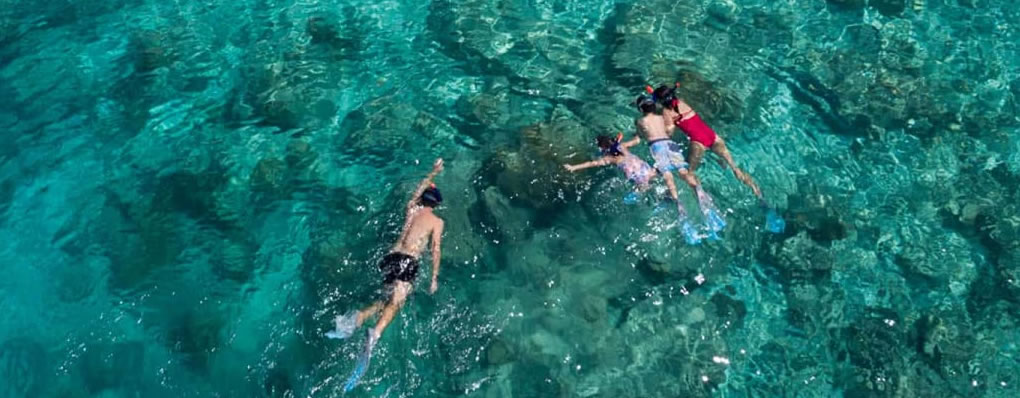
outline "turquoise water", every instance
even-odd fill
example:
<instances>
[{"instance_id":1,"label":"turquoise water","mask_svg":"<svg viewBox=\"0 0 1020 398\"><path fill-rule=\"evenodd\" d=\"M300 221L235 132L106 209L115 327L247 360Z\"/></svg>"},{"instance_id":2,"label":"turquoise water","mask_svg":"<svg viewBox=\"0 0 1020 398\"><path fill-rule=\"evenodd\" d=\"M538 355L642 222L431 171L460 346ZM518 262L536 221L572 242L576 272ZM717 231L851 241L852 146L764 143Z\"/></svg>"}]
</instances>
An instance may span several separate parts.
<instances>
[{"instance_id":1,"label":"turquoise water","mask_svg":"<svg viewBox=\"0 0 1020 398\"><path fill-rule=\"evenodd\" d=\"M380 279L376 264L398 235L405 198L436 156L446 158L446 170L437 180L447 200L439 213L446 221L440 290L432 297L423 282L382 339L365 378L349 396L471 397L1020 397L1020 159L1020 8L1011 0L557 1L4 1L0 21L0 397L323 397L340 395L363 342L327 340L333 317L375 299ZM764 212L747 189L709 158L698 174L728 218L722 240L689 247L679 235L673 208L657 209L659 192L626 206L627 184L615 169L565 175L559 164L590 159L594 134L633 130L631 102L645 83L683 82L681 93L728 142L731 150L788 222L783 235L764 231Z\"/></svg>"}]
</instances>

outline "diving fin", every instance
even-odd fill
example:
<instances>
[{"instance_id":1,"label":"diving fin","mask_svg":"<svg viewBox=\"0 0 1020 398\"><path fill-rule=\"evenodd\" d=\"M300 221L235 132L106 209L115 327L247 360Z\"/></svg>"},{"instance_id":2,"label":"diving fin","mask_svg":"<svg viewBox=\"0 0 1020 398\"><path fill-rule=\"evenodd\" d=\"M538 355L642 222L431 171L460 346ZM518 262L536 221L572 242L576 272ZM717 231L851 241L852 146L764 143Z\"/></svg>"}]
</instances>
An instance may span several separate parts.
<instances>
[{"instance_id":1,"label":"diving fin","mask_svg":"<svg viewBox=\"0 0 1020 398\"><path fill-rule=\"evenodd\" d=\"M366 372L370 363L372 353L374 346L378 339L378 337L373 335L374 330L370 329L368 332L368 340L363 350L359 356L354 370L344 385L344 393L348 392L354 389L360 379Z\"/></svg>"},{"instance_id":2,"label":"diving fin","mask_svg":"<svg viewBox=\"0 0 1020 398\"><path fill-rule=\"evenodd\" d=\"M778 234L783 233L786 225L785 221L778 213L775 209L769 208L766 214L766 229L770 232Z\"/></svg>"},{"instance_id":3,"label":"diving fin","mask_svg":"<svg viewBox=\"0 0 1020 398\"><path fill-rule=\"evenodd\" d=\"M624 204L629 205L633 205L637 203L638 203L640 197L639 196L636 192L631 192L624 196L623 200Z\"/></svg>"},{"instance_id":4,"label":"diving fin","mask_svg":"<svg viewBox=\"0 0 1020 398\"><path fill-rule=\"evenodd\" d=\"M358 314L358 311L351 311L342 316L337 316L335 319L335 325L336 329L325 334L326 337L332 339L344 339L350 336L357 327L356 323Z\"/></svg>"},{"instance_id":5,"label":"diving fin","mask_svg":"<svg viewBox=\"0 0 1020 398\"><path fill-rule=\"evenodd\" d=\"M687 220L681 220L682 226L682 232L686 241L690 245L696 245L701 242L702 238L695 227Z\"/></svg>"},{"instance_id":6,"label":"diving fin","mask_svg":"<svg viewBox=\"0 0 1020 398\"><path fill-rule=\"evenodd\" d=\"M710 232L718 232L723 230L726 225L724 218L715 205L714 201L708 193L704 191L700 185L696 188L696 192L700 208L705 219L706 226Z\"/></svg>"},{"instance_id":7,"label":"diving fin","mask_svg":"<svg viewBox=\"0 0 1020 398\"><path fill-rule=\"evenodd\" d=\"M712 207L705 210L704 214L705 218L706 226L712 234L721 231L725 228L726 224L724 219L716 208Z\"/></svg>"},{"instance_id":8,"label":"diving fin","mask_svg":"<svg viewBox=\"0 0 1020 398\"><path fill-rule=\"evenodd\" d=\"M775 208L772 207L763 199L759 201L759 205L766 210L766 230L772 233L778 234L784 232L786 224L785 221Z\"/></svg>"},{"instance_id":9,"label":"diving fin","mask_svg":"<svg viewBox=\"0 0 1020 398\"><path fill-rule=\"evenodd\" d=\"M681 231L684 236L686 242L690 245L696 245L700 243L702 238L697 229L690 222L687 211L681 203L677 202L678 213L678 220L681 225Z\"/></svg>"}]
</instances>

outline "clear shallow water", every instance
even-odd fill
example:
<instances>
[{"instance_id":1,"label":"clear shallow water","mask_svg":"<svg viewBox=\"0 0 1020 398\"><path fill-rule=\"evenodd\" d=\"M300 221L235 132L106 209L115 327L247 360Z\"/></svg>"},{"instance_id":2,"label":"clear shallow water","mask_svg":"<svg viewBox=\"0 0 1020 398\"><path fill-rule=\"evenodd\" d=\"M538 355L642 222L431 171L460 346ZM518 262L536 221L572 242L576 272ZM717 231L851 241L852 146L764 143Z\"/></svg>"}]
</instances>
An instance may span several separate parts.
<instances>
[{"instance_id":1,"label":"clear shallow water","mask_svg":"<svg viewBox=\"0 0 1020 398\"><path fill-rule=\"evenodd\" d=\"M395 239L406 194L436 156L445 157L446 234L440 293L429 297L422 286L384 337L364 382L351 396L609 397L632 396L1020 396L1020 221L1017 210L1020 181L1018 7L1004 0L776 2L204 2L10 2L0 9L0 242L0 396L338 396L361 343L324 340L332 316L372 300L379 280L374 264ZM728 141L732 151L789 221L780 237L762 231L764 216L744 187L710 160L699 174L729 218L723 242L684 246L669 211L656 212L654 195L638 206L623 205L626 184L611 170L564 176L558 164L588 158L595 133L628 129L635 112L627 105L645 82L684 81L684 95Z\"/></svg>"}]
</instances>

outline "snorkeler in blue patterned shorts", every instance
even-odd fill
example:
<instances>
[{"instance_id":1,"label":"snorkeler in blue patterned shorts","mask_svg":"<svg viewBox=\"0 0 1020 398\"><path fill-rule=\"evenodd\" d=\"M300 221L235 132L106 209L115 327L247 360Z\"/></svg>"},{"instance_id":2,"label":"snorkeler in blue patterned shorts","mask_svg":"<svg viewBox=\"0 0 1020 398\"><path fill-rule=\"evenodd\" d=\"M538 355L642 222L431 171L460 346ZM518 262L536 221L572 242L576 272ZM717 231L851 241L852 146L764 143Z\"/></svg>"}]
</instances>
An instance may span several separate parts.
<instances>
[{"instance_id":1,"label":"snorkeler in blue patterned shorts","mask_svg":"<svg viewBox=\"0 0 1020 398\"><path fill-rule=\"evenodd\" d=\"M680 146L670 138L670 131L666 119L659 113L657 104L652 96L642 95L636 99L635 104L642 114L635 122L638 133L647 139L652 156L655 161L655 168L662 174L671 193L674 198L678 197L676 186L671 173L676 172L695 192L701 211L705 218L710 237L717 238L716 233L722 230L725 226L725 221L708 193L703 190L700 183L695 176L689 169ZM691 223L683 207L679 206L682 230L688 243L695 244L700 242L701 237Z\"/></svg>"},{"instance_id":2,"label":"snorkeler in blue patterned shorts","mask_svg":"<svg viewBox=\"0 0 1020 398\"><path fill-rule=\"evenodd\" d=\"M375 327L369 330L365 346L357 361L355 369L345 384L344 390L349 391L354 388L367 369L375 345L385 329L392 321L412 290L419 268L419 258L427 243L431 240L432 264L432 273L429 294L435 293L438 287L438 277L441 254L440 246L444 223L432 210L442 202L441 194L431 181L443 168L443 159L437 159L431 172L418 186L405 208L406 220L399 240L381 261L379 266L384 274L384 284L389 296L386 301L380 300L359 311L352 311L343 316L338 316L335 321L336 330L325 333L327 337L337 339L347 338L368 319L381 312L381 316Z\"/></svg>"}]
</instances>

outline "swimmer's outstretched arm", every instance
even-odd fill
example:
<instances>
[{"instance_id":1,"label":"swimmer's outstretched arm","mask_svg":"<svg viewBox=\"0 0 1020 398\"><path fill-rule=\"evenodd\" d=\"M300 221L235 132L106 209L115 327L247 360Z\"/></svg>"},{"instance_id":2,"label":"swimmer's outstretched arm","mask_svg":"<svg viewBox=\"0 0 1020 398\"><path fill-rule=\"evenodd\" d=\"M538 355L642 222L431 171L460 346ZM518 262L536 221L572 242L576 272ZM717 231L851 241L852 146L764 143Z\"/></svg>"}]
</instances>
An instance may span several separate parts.
<instances>
[{"instance_id":1,"label":"swimmer's outstretched arm","mask_svg":"<svg viewBox=\"0 0 1020 398\"><path fill-rule=\"evenodd\" d=\"M432 263L433 263L431 284L429 292L431 294L436 292L438 288L438 278L440 266L441 252L441 240L444 227L444 224L441 220L438 225L433 229L431 237L432 250Z\"/></svg>"},{"instance_id":2,"label":"swimmer's outstretched arm","mask_svg":"<svg viewBox=\"0 0 1020 398\"><path fill-rule=\"evenodd\" d=\"M628 141L625 141L619 145L623 148L629 148L634 146L640 144L641 140L641 138L637 136Z\"/></svg>"},{"instance_id":3,"label":"swimmer's outstretched arm","mask_svg":"<svg viewBox=\"0 0 1020 398\"><path fill-rule=\"evenodd\" d=\"M432 171L421 181L415 190L406 206L409 211L417 205L419 199L423 193L431 184L436 175L443 170L443 158L437 158L434 163Z\"/></svg>"},{"instance_id":4,"label":"swimmer's outstretched arm","mask_svg":"<svg viewBox=\"0 0 1020 398\"><path fill-rule=\"evenodd\" d=\"M570 172L572 172L589 168L605 166L614 163L606 157L604 157L597 160L585 162L580 164L574 165L565 164L564 167Z\"/></svg>"}]
</instances>

